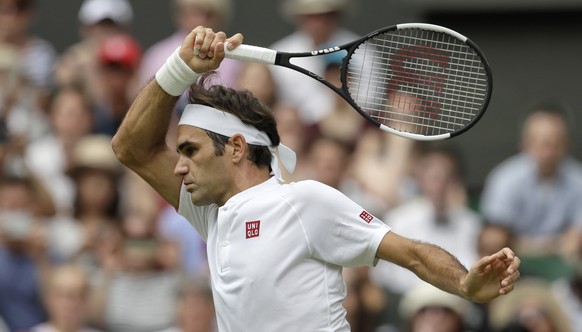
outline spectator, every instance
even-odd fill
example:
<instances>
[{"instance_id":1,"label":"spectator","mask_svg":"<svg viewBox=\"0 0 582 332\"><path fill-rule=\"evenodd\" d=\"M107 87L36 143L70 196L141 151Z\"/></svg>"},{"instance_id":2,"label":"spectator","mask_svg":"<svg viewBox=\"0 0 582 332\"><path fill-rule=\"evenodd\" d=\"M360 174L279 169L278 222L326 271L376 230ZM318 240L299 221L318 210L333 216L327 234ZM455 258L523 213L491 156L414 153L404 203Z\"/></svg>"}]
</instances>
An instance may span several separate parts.
<instances>
[{"instance_id":1,"label":"spectator","mask_svg":"<svg viewBox=\"0 0 582 332\"><path fill-rule=\"evenodd\" d=\"M25 60L17 46L0 43L0 120L4 121L11 136L15 139L19 140L22 144L26 144L30 141L42 136L47 132L48 127L38 99L40 92L25 75L26 73L23 68ZM0 26L4 20L0 20ZM0 6L0 16L2 10Z\"/></svg>"},{"instance_id":2,"label":"spectator","mask_svg":"<svg viewBox=\"0 0 582 332\"><path fill-rule=\"evenodd\" d=\"M120 34L106 37L99 46L97 51L98 79L102 88L102 93L95 103L97 107L95 114L95 132L113 136L126 113L129 108L131 101L131 89L133 85L141 59L141 48L138 42L130 36L125 34Z\"/></svg>"},{"instance_id":3,"label":"spectator","mask_svg":"<svg viewBox=\"0 0 582 332\"><path fill-rule=\"evenodd\" d=\"M464 200L464 185L462 179L460 162L457 155L450 149L435 146L427 149L421 156L416 168L418 182L420 189L420 196L403 203L392 210L385 216L386 223L391 226L394 232L421 241L431 242L454 254L464 266L470 266L477 261L477 242L481 227L481 217L467 207ZM396 294L402 294L419 284L421 280L406 270L395 265L380 261L372 273L374 280Z\"/></svg>"},{"instance_id":4,"label":"spectator","mask_svg":"<svg viewBox=\"0 0 582 332\"><path fill-rule=\"evenodd\" d=\"M578 331L582 326L582 262L579 261L574 264L574 272L569 276L560 278L552 282L551 286L551 290L556 299L561 305L570 327L571 331Z\"/></svg>"},{"instance_id":5,"label":"spectator","mask_svg":"<svg viewBox=\"0 0 582 332\"><path fill-rule=\"evenodd\" d=\"M343 274L346 285L347 293L343 304L346 309L347 315L347 319L353 332L373 332L378 323L380 315L389 300L383 290L372 282L369 277L369 267L353 267L344 269Z\"/></svg>"},{"instance_id":6,"label":"spectator","mask_svg":"<svg viewBox=\"0 0 582 332\"><path fill-rule=\"evenodd\" d=\"M383 215L391 208L415 195L418 190L412 172L412 166L417 155L419 144L413 140L407 139L376 130L366 130L361 135L355 147L349 171L349 177L342 191L376 215Z\"/></svg>"},{"instance_id":7,"label":"spectator","mask_svg":"<svg viewBox=\"0 0 582 332\"><path fill-rule=\"evenodd\" d=\"M74 185L65 173L71 164L74 150L79 140L90 133L93 124L90 101L84 90L77 86L71 85L69 86L62 86L55 90L49 99L48 112L51 130L47 135L31 142L27 147L25 153L25 160L28 166L35 171L51 194L59 213L70 213L74 196Z\"/></svg>"},{"instance_id":8,"label":"spectator","mask_svg":"<svg viewBox=\"0 0 582 332\"><path fill-rule=\"evenodd\" d=\"M202 278L184 278L181 282L177 295L177 326L160 332L217 332L217 327L212 292L208 279Z\"/></svg>"},{"instance_id":9,"label":"spectator","mask_svg":"<svg viewBox=\"0 0 582 332\"><path fill-rule=\"evenodd\" d=\"M310 144L304 161L300 163L293 176L296 179L309 179L316 180L340 190L347 169L350 161L349 156L350 150L348 146L341 141L329 137L319 136L314 139Z\"/></svg>"},{"instance_id":10,"label":"spectator","mask_svg":"<svg viewBox=\"0 0 582 332\"><path fill-rule=\"evenodd\" d=\"M540 105L533 109L524 122L522 131L521 152L509 158L493 169L487 177L482 195L481 208L483 213L491 222L505 226L514 234L516 249L524 258L558 254L579 255L582 224L582 164L568 154L570 139L567 119L564 111L552 105Z\"/></svg>"},{"instance_id":11,"label":"spectator","mask_svg":"<svg viewBox=\"0 0 582 332\"><path fill-rule=\"evenodd\" d=\"M29 32L34 16L34 0L0 0L0 44L6 44L15 47L19 55L20 63L19 69L22 71L24 78L42 93L48 92L52 86L53 80L53 69L57 54L53 46L47 41L36 36L31 35Z\"/></svg>"},{"instance_id":12,"label":"spectator","mask_svg":"<svg viewBox=\"0 0 582 332\"><path fill-rule=\"evenodd\" d=\"M7 129L5 124L4 121L0 120L0 174L5 174L6 172L6 161L9 157L9 148L10 138L9 140Z\"/></svg>"},{"instance_id":13,"label":"spectator","mask_svg":"<svg viewBox=\"0 0 582 332\"><path fill-rule=\"evenodd\" d=\"M225 28L229 21L231 14L233 5L231 0L172 0L172 13L176 27L176 31L170 36L156 43L145 52L143 61L140 71L140 75L139 86L142 86L153 77L156 71L162 66L169 55L179 47L187 34L191 32L194 28L201 25L207 27L212 28L218 31ZM231 86L236 86L238 68L240 65L237 61L226 59L221 65L219 71L222 83Z\"/></svg>"},{"instance_id":14,"label":"spectator","mask_svg":"<svg viewBox=\"0 0 582 332\"><path fill-rule=\"evenodd\" d=\"M44 288L44 300L48 313L49 318L47 322L34 326L29 332L99 332L86 326L90 287L88 276L84 270L74 265L63 265L52 270L49 275Z\"/></svg>"},{"instance_id":15,"label":"spectator","mask_svg":"<svg viewBox=\"0 0 582 332\"><path fill-rule=\"evenodd\" d=\"M42 303L39 285L40 280L49 267L45 251L44 232L41 221L35 214L35 192L30 180L13 177L2 177L0 183L0 315L4 320L10 331L26 330L46 320L46 314Z\"/></svg>"},{"instance_id":16,"label":"spectator","mask_svg":"<svg viewBox=\"0 0 582 332\"><path fill-rule=\"evenodd\" d=\"M505 247L513 247L513 240L510 231L505 227L498 225L485 222L482 228L478 238L478 242L477 249L479 257L490 255Z\"/></svg>"},{"instance_id":17,"label":"spectator","mask_svg":"<svg viewBox=\"0 0 582 332\"><path fill-rule=\"evenodd\" d=\"M570 332L568 321L565 316L563 310L551 292L549 283L545 281L535 278L524 279L516 284L514 292L490 304L490 324L497 331L557 332Z\"/></svg>"},{"instance_id":18,"label":"spectator","mask_svg":"<svg viewBox=\"0 0 582 332\"><path fill-rule=\"evenodd\" d=\"M358 140L361 136L364 130L368 127L369 123L359 114L338 94L334 94L334 103L329 113L319 122L317 127L322 134L342 141L350 146L355 146ZM325 70L324 78L336 86L341 88L340 73L340 69L344 54L340 52L329 54L325 56Z\"/></svg>"},{"instance_id":19,"label":"spectator","mask_svg":"<svg viewBox=\"0 0 582 332\"><path fill-rule=\"evenodd\" d=\"M48 232L49 236L48 245L53 258L59 261L67 261L74 260L86 269L92 275L99 268L101 251L105 250L118 240L119 220L121 214L120 181L123 169L116 159L112 159L113 153L110 147L110 137L103 135L88 135L81 139L76 145L71 158L71 164L66 173L72 178L75 188L71 214L62 214L48 221Z\"/></svg>"},{"instance_id":20,"label":"spectator","mask_svg":"<svg viewBox=\"0 0 582 332\"><path fill-rule=\"evenodd\" d=\"M358 35L340 26L343 17L348 7L348 0L285 0L284 5L284 13L293 20L296 30L291 34L275 42L270 48L280 51L296 52L305 51L310 51L340 44L356 39ZM309 125L317 123L333 109L334 103L333 92L317 81L308 79L304 75L285 68L278 68L271 66L270 69L275 83L276 93L280 101L298 108L302 121ZM293 62L310 71L322 76L325 72L325 60L319 57L297 59Z\"/></svg>"},{"instance_id":21,"label":"spectator","mask_svg":"<svg viewBox=\"0 0 582 332\"><path fill-rule=\"evenodd\" d=\"M97 53L100 45L106 37L127 32L133 20L133 10L128 0L83 0L78 15L80 26L80 41L67 48L57 61L55 72L55 79L58 85L80 84L86 88L93 102L103 95L103 87L98 74L99 70Z\"/></svg>"},{"instance_id":22,"label":"spectator","mask_svg":"<svg viewBox=\"0 0 582 332\"><path fill-rule=\"evenodd\" d=\"M207 277L209 273L206 251L206 245L198 233L194 230L189 222L185 218L178 214L172 206L168 205L164 205L159 214L158 231L161 238L166 241L176 244L179 248L181 261L180 266L184 273L190 277Z\"/></svg>"},{"instance_id":23,"label":"spectator","mask_svg":"<svg viewBox=\"0 0 582 332\"><path fill-rule=\"evenodd\" d=\"M9 332L8 328L4 322L4 321L1 316L0 319L0 332Z\"/></svg>"},{"instance_id":24,"label":"spectator","mask_svg":"<svg viewBox=\"0 0 582 332\"><path fill-rule=\"evenodd\" d=\"M238 88L250 91L257 99L275 111L278 102L278 98L275 87L274 81L268 66L251 62L245 62L242 66L237 84Z\"/></svg>"},{"instance_id":25,"label":"spectator","mask_svg":"<svg viewBox=\"0 0 582 332\"><path fill-rule=\"evenodd\" d=\"M406 323L407 327L406 331L413 332L422 332L426 331L437 332L462 332L467 331L466 318L470 310L470 302L445 292L431 285L425 283L417 286L407 292L401 302L399 307L402 318Z\"/></svg>"},{"instance_id":26,"label":"spectator","mask_svg":"<svg viewBox=\"0 0 582 332\"><path fill-rule=\"evenodd\" d=\"M138 332L159 331L173 326L174 322L175 306L174 299L179 280L177 268L179 259L173 247L168 247L168 243L160 241L155 230L155 219L150 215L137 210L132 210L124 217L122 230L123 238L120 246L117 250L108 252L108 256L104 260L100 277L96 284L95 295L92 311L94 319L108 331Z\"/></svg>"}]
</instances>

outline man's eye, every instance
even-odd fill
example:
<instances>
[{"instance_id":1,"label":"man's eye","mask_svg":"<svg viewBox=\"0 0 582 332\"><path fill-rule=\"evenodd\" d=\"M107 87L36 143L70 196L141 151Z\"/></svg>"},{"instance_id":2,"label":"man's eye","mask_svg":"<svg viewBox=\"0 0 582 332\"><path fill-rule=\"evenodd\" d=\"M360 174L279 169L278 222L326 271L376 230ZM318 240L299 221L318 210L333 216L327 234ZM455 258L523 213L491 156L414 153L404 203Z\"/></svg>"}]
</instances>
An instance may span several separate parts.
<instances>
[{"instance_id":1,"label":"man's eye","mask_svg":"<svg viewBox=\"0 0 582 332\"><path fill-rule=\"evenodd\" d=\"M184 149L184 154L187 156L192 156L196 151L196 149L192 147L186 147L188 148Z\"/></svg>"}]
</instances>

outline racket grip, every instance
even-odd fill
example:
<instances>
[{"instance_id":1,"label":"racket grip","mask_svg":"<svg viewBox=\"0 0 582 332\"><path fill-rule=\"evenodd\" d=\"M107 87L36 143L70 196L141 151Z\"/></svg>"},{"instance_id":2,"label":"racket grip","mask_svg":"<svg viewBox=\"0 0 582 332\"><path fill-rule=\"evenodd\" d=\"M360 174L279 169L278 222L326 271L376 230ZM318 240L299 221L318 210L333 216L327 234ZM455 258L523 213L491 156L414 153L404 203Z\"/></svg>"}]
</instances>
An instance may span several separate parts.
<instances>
[{"instance_id":1,"label":"racket grip","mask_svg":"<svg viewBox=\"0 0 582 332\"><path fill-rule=\"evenodd\" d=\"M245 61L251 62L271 65L275 63L277 52L273 50L267 48L248 45L242 44L237 47L233 50L228 50L228 45L225 45L225 55L227 58Z\"/></svg>"}]
</instances>

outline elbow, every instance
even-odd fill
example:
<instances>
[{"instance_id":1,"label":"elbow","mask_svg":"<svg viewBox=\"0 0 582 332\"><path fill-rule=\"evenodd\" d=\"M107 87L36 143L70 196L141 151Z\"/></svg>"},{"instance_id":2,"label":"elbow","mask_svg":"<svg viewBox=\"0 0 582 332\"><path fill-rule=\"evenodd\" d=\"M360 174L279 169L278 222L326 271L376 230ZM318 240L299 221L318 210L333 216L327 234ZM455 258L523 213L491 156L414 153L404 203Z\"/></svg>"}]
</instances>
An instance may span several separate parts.
<instances>
[{"instance_id":1,"label":"elbow","mask_svg":"<svg viewBox=\"0 0 582 332\"><path fill-rule=\"evenodd\" d=\"M126 165L130 164L132 159L134 159L129 151L126 141L121 137L118 132L111 140L111 146L114 153L116 157L122 164Z\"/></svg>"}]
</instances>

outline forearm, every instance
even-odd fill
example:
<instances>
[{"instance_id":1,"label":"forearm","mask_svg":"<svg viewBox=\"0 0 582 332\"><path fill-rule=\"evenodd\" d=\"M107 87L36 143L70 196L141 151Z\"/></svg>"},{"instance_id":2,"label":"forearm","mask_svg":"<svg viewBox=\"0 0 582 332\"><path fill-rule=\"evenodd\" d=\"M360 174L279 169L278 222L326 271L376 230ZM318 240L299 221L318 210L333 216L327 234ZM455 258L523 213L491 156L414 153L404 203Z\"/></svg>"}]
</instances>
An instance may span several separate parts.
<instances>
[{"instance_id":1,"label":"forearm","mask_svg":"<svg viewBox=\"0 0 582 332\"><path fill-rule=\"evenodd\" d=\"M456 257L436 245L414 241L411 247L411 255L413 258L406 267L416 274L421 279L447 292L466 298L466 295L462 288L462 281L468 273L467 269L460 263Z\"/></svg>"},{"instance_id":2,"label":"forearm","mask_svg":"<svg viewBox=\"0 0 582 332\"><path fill-rule=\"evenodd\" d=\"M165 92L154 79L148 83L138 95L131 106L118 131L113 140L113 148L121 161L126 164L141 163L150 159L152 154L166 147L166 136L170 122L173 109L179 97L172 96Z\"/></svg>"}]
</instances>

